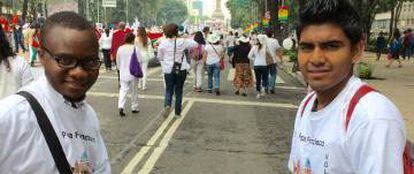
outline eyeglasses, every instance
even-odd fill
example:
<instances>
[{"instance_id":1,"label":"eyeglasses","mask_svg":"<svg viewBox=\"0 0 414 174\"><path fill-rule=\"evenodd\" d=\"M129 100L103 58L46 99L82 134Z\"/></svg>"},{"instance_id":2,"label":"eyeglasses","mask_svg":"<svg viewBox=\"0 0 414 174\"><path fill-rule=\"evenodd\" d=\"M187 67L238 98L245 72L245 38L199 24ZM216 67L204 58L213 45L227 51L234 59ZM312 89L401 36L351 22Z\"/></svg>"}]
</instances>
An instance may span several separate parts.
<instances>
[{"instance_id":1,"label":"eyeglasses","mask_svg":"<svg viewBox=\"0 0 414 174\"><path fill-rule=\"evenodd\" d=\"M64 56L56 56L51 53L47 48L43 47L43 50L49 54L57 63L60 68L67 69L71 69L76 67L79 65L85 70L99 70L100 67L102 63L97 57L87 58L80 60L72 57Z\"/></svg>"}]
</instances>

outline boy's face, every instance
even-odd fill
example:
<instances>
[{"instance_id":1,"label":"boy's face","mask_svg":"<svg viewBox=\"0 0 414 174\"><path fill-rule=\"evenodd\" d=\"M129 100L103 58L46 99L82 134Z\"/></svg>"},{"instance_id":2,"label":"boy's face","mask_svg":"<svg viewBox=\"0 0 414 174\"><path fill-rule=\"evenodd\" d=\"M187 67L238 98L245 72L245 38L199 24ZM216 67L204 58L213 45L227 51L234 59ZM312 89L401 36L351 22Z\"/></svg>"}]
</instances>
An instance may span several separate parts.
<instances>
[{"instance_id":1,"label":"boy's face","mask_svg":"<svg viewBox=\"0 0 414 174\"><path fill-rule=\"evenodd\" d=\"M313 90L320 92L340 86L339 84L344 84L348 78L352 73L352 67L353 63L357 62L361 56L363 51L363 43L361 42L352 46L350 41L340 27L334 24L328 23L306 26L300 34L298 57L299 65L301 71L305 79Z\"/></svg>"},{"instance_id":2,"label":"boy's face","mask_svg":"<svg viewBox=\"0 0 414 174\"><path fill-rule=\"evenodd\" d=\"M46 48L40 50L39 53L40 59L44 67L46 76L50 83L54 88L57 91L70 101L79 101L83 99L86 93L95 82L99 74L99 70L87 70L78 64L76 67L68 69L61 68L55 58L75 59L79 62L91 59L98 59L98 44L92 32L85 30L80 31L59 26L55 26L50 29L48 34L46 37Z\"/></svg>"}]
</instances>

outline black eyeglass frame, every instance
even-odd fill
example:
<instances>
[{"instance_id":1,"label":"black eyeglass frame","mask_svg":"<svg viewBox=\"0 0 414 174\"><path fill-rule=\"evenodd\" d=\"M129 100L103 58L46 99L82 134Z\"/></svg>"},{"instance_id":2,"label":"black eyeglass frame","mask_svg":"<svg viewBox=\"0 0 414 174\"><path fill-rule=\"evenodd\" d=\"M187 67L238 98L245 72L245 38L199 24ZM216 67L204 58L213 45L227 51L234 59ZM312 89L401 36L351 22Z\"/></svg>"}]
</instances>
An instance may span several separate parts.
<instances>
[{"instance_id":1,"label":"black eyeglass frame","mask_svg":"<svg viewBox=\"0 0 414 174\"><path fill-rule=\"evenodd\" d=\"M84 70L92 71L95 70L99 70L102 64L102 62L99 58L89 59L84 60L72 59L75 62L69 65L63 65L61 62L62 59L64 59L57 56L56 56L49 51L46 47L42 47L42 49L54 59L57 63L60 68L65 69L71 69L76 67L80 65ZM98 64L94 67L86 66L85 63L86 61L97 60L98 62Z\"/></svg>"}]
</instances>

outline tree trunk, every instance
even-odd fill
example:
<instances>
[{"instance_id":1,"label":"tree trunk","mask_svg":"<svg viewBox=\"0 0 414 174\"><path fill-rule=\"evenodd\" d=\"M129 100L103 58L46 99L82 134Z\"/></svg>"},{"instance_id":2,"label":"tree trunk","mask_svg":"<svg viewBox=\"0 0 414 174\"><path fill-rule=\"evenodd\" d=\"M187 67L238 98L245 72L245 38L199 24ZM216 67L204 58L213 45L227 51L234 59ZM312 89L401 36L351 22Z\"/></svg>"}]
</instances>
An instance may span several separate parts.
<instances>
[{"instance_id":1,"label":"tree trunk","mask_svg":"<svg viewBox=\"0 0 414 174\"><path fill-rule=\"evenodd\" d=\"M390 42L393 37L395 31L396 31L399 19L401 13L403 1L399 0L396 4L391 10L391 16L389 30L390 35L389 33L388 41Z\"/></svg>"},{"instance_id":2,"label":"tree trunk","mask_svg":"<svg viewBox=\"0 0 414 174\"><path fill-rule=\"evenodd\" d=\"M29 0L24 0L23 3L23 8L22 17L23 23L26 23L26 19L28 7L28 4Z\"/></svg>"}]
</instances>

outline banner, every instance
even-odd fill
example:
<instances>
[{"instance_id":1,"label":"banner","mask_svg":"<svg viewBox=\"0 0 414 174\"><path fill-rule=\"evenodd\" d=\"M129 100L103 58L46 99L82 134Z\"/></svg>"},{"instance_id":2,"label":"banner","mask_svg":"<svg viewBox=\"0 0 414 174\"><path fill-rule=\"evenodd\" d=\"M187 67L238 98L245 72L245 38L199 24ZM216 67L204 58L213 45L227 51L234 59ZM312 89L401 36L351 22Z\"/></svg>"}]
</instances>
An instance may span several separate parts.
<instances>
[{"instance_id":1,"label":"banner","mask_svg":"<svg viewBox=\"0 0 414 174\"><path fill-rule=\"evenodd\" d=\"M255 22L246 27L243 31L243 33L246 33L252 31L257 28L259 27L259 23L257 22Z\"/></svg>"},{"instance_id":2,"label":"banner","mask_svg":"<svg viewBox=\"0 0 414 174\"><path fill-rule=\"evenodd\" d=\"M262 24L263 28L268 28L269 27L270 17L270 13L271 12L267 11L262 19Z\"/></svg>"},{"instance_id":3,"label":"banner","mask_svg":"<svg viewBox=\"0 0 414 174\"><path fill-rule=\"evenodd\" d=\"M280 6L279 7L278 16L278 20L281 21L287 21L288 19L289 9L287 5L282 5Z\"/></svg>"}]
</instances>

